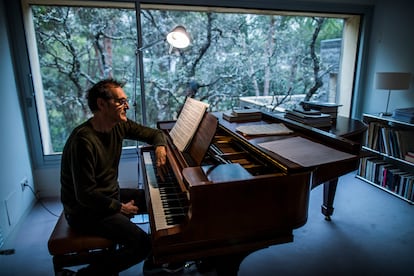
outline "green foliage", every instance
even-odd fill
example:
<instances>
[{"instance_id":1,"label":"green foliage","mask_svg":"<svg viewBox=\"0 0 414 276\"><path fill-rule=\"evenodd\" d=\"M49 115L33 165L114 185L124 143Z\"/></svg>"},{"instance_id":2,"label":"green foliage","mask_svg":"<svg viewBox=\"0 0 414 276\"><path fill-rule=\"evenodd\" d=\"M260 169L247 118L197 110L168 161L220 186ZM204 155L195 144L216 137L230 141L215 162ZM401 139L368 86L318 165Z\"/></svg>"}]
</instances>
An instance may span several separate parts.
<instances>
[{"instance_id":1,"label":"green foliage","mask_svg":"<svg viewBox=\"0 0 414 276\"><path fill-rule=\"evenodd\" d=\"M45 101L51 138L54 152L60 152L66 139L74 127L91 116L86 101L86 90L93 84L103 78L113 77L128 82L132 82L135 68L136 28L135 12L131 10L92 8L48 6L32 6L35 29L43 87L43 91L36 91L42 93ZM132 95L132 88L129 84L129 89L125 89L127 94Z\"/></svg>"},{"instance_id":2,"label":"green foliage","mask_svg":"<svg viewBox=\"0 0 414 276\"><path fill-rule=\"evenodd\" d=\"M286 96L307 93L315 82L315 64L310 45L319 21L311 17L183 11L167 10L141 10L142 41L141 46L153 45L142 50L145 92L133 87L136 66L137 30L134 10L101 8L50 6L32 6L43 86L43 95L46 103L49 127L54 151L59 152L72 129L90 115L85 98L86 89L100 79L112 77L126 82L125 91L136 103L137 112L131 110L130 115L140 122L140 92L145 98L148 125L155 126L156 121L174 119L191 89L196 91L194 97L209 103L211 111L226 110L238 105L240 96ZM171 49L167 43L153 43L164 39L167 33L177 25L185 26L191 37L191 46L185 49ZM313 46L318 56L320 40L341 37L342 19L327 19L323 23ZM326 74L329 67L322 65L316 76ZM278 100L275 105L290 104Z\"/></svg>"}]
</instances>

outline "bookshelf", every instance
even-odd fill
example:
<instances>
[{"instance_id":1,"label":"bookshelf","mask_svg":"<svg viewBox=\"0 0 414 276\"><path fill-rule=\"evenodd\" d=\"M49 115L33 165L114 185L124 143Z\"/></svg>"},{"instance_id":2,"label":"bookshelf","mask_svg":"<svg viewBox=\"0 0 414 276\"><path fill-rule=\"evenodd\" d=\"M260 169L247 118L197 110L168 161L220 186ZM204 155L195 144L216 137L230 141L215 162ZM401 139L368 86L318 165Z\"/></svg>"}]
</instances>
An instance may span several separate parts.
<instances>
[{"instance_id":1,"label":"bookshelf","mask_svg":"<svg viewBox=\"0 0 414 276\"><path fill-rule=\"evenodd\" d=\"M368 155L361 159L358 171L357 177L400 198L414 205L414 164L411 156L414 151L414 124L409 123L397 120L390 116L384 116L372 114L363 114L363 121L367 124L368 128L365 138L363 149Z\"/></svg>"}]
</instances>

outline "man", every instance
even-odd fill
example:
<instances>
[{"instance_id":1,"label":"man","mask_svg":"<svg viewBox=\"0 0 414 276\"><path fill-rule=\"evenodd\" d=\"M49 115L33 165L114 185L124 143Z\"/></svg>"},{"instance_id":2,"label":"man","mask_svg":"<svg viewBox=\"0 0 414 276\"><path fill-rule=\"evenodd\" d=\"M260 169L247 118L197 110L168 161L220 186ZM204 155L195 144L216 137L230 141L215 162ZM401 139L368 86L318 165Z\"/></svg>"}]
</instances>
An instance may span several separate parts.
<instances>
[{"instance_id":1,"label":"man","mask_svg":"<svg viewBox=\"0 0 414 276\"><path fill-rule=\"evenodd\" d=\"M120 245L116 251L97 263L93 263L78 271L76 275L113 275L142 261L150 254L151 248L149 236L140 228L130 221L130 217L140 212L146 212L145 196L143 191L138 189L120 189L118 181L118 169L122 148L123 139L133 139L143 141L155 146L156 162L158 169L162 169L166 162L165 138L160 130L149 128L136 123L127 118L126 112L129 108L128 101L120 83L110 78L99 82L88 90L88 105L93 114L91 118L74 129L67 141L62 154L61 173L61 198L65 216L70 226L77 230L101 236L115 241Z\"/></svg>"}]
</instances>

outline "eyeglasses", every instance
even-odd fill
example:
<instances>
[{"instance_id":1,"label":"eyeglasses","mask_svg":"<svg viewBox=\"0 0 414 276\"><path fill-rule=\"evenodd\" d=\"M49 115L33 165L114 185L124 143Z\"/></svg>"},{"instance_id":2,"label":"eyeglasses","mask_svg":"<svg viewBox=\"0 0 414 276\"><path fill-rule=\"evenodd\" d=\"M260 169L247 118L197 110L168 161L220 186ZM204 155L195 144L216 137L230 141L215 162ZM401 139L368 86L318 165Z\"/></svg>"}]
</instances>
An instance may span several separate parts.
<instances>
[{"instance_id":1,"label":"eyeglasses","mask_svg":"<svg viewBox=\"0 0 414 276\"><path fill-rule=\"evenodd\" d=\"M115 103L119 104L120 106L123 105L123 106L125 105L129 105L129 99L123 98L111 98L113 99Z\"/></svg>"}]
</instances>

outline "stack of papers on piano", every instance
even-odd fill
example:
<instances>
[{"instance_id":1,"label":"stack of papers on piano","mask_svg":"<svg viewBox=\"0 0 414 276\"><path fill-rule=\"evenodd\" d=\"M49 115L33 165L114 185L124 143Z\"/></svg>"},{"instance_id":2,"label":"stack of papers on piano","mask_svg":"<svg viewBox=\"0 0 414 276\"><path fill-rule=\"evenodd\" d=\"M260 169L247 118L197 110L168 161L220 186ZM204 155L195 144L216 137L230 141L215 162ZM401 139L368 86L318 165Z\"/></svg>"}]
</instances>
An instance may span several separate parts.
<instances>
[{"instance_id":1,"label":"stack of papers on piano","mask_svg":"<svg viewBox=\"0 0 414 276\"><path fill-rule=\"evenodd\" d=\"M412 108L405 108L395 109L392 116L393 118L393 119L409 123L411 124L414 123L414 107L410 107Z\"/></svg>"},{"instance_id":2,"label":"stack of papers on piano","mask_svg":"<svg viewBox=\"0 0 414 276\"><path fill-rule=\"evenodd\" d=\"M247 108L245 109L236 109L231 111L227 111L223 113L223 119L224 119L231 122L239 122L254 121L261 120L262 116L262 114L260 110L251 108Z\"/></svg>"},{"instance_id":3,"label":"stack of papers on piano","mask_svg":"<svg viewBox=\"0 0 414 276\"><path fill-rule=\"evenodd\" d=\"M317 110L306 110L299 108L295 108L297 109L290 110L286 110L285 118L287 118L301 123L315 127L330 127L332 124L332 117L328 114L323 113Z\"/></svg>"}]
</instances>

